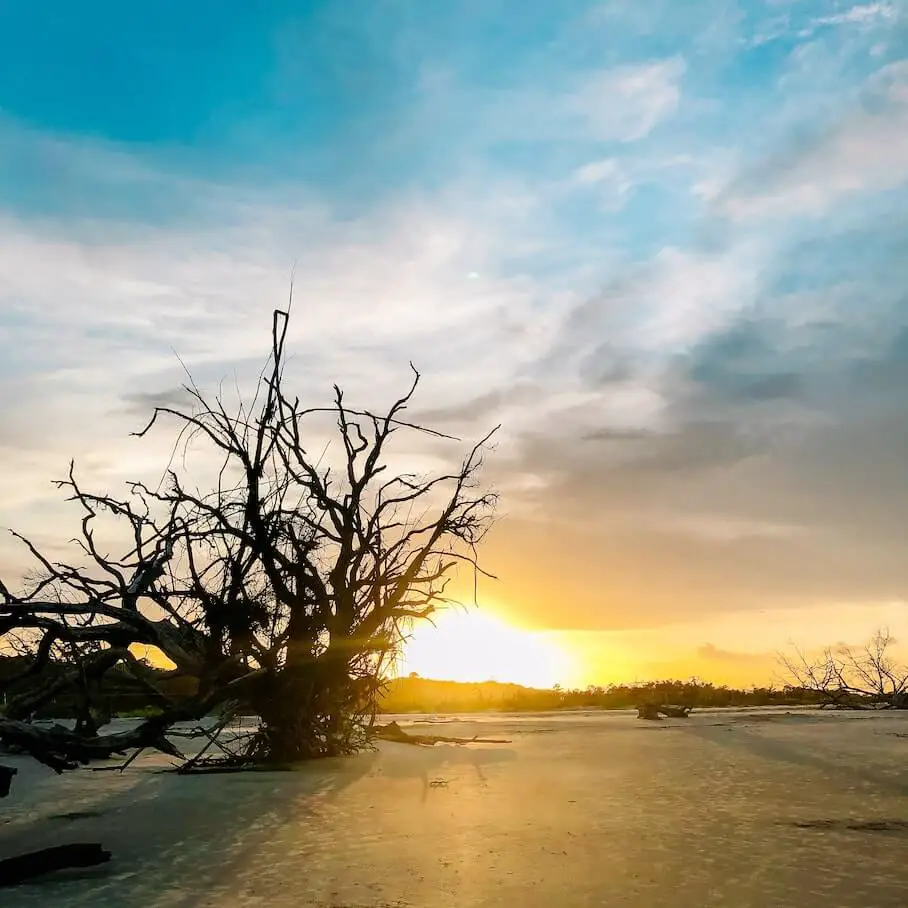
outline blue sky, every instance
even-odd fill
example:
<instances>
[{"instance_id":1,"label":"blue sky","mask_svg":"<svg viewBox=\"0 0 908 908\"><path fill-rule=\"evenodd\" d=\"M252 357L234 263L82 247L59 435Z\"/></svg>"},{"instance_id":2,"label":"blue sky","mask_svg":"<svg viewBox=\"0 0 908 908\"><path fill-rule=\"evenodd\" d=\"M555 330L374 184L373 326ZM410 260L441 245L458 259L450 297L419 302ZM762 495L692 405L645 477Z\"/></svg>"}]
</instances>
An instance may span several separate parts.
<instances>
[{"instance_id":1,"label":"blue sky","mask_svg":"<svg viewBox=\"0 0 908 908\"><path fill-rule=\"evenodd\" d=\"M617 635L685 625L691 641L735 648L710 636L711 622L730 613L761 652L785 642L764 632L761 608L781 610L793 627L807 615L826 615L846 635L871 629L908 590L901 522L908 508L908 302L906 298L908 142L908 6L903 2L676 0L520 3L505 0L128 4L37 2L0 9L0 502L0 521L45 534L58 509L50 483L74 454L91 478L110 483L159 463L162 451L125 437L154 398L171 394L181 379L175 349L204 381L250 376L267 340L268 312L285 299L293 269L300 315L294 327L295 369L313 397L341 380L353 395L380 402L398 390L411 357L425 372L423 411L466 434L505 423L494 472L507 515L488 547L502 580L494 595L503 610L533 626Z\"/></svg>"}]
</instances>

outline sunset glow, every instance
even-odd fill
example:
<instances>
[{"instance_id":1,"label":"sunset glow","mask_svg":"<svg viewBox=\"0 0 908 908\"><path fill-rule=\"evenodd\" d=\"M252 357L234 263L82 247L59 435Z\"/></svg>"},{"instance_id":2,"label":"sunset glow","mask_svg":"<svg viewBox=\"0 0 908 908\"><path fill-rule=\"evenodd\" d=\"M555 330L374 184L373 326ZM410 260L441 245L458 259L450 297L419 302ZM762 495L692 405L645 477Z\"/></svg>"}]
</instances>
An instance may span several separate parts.
<instances>
[{"instance_id":1,"label":"sunset glow","mask_svg":"<svg viewBox=\"0 0 908 908\"><path fill-rule=\"evenodd\" d=\"M516 683L534 687L547 688L559 683L564 684L576 669L567 650L551 640L545 632L525 630L509 623L489 610L451 608L441 613L432 625L427 623L417 627L407 645L399 667L399 674L417 673L422 676L446 680L478 682L491 680Z\"/></svg>"}]
</instances>

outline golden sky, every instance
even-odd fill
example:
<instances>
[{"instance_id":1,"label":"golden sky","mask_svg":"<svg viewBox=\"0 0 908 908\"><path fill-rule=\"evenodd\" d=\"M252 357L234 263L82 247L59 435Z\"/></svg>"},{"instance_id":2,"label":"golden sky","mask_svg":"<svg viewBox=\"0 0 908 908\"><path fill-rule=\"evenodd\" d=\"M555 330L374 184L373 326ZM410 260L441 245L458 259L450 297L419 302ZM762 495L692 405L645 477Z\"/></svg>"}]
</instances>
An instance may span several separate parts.
<instances>
[{"instance_id":1,"label":"golden sky","mask_svg":"<svg viewBox=\"0 0 908 908\"><path fill-rule=\"evenodd\" d=\"M459 681L505 681L536 687L581 687L658 679L685 679L696 677L713 683L739 687L784 684L788 679L779 659L779 653L792 653L794 647L810 653L837 642L858 646L868 638L867 627L897 628L905 624L905 605L897 601L876 605L835 604L798 609L765 609L754 612L730 612L717 618L671 623L643 629L605 630L572 630L528 626L521 618L521 609L505 607L489 599L481 604L446 608L430 622L417 625L397 667L397 674L417 673L423 677ZM895 654L905 657L905 647L897 640ZM830 629L838 634L831 640Z\"/></svg>"}]
</instances>

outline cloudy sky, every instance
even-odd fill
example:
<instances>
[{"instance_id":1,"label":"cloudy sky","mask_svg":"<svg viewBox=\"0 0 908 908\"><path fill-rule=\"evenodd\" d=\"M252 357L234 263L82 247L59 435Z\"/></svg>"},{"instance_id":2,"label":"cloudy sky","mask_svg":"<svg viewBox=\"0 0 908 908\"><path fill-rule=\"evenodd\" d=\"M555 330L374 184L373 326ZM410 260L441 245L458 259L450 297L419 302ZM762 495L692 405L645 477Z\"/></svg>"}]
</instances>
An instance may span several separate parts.
<instances>
[{"instance_id":1,"label":"cloudy sky","mask_svg":"<svg viewBox=\"0 0 908 908\"><path fill-rule=\"evenodd\" d=\"M73 531L51 483L74 455L84 477L105 487L165 463L168 443L130 439L155 401L171 399L182 378L175 350L204 384L248 379L267 348L270 310L284 302L294 273L293 367L305 397L326 400L333 380L366 405L387 401L407 383L409 358L424 372L417 414L465 439L504 424L489 476L502 493L502 517L484 552L501 581L482 590L490 612L583 652L587 681L659 673L756 682L769 676L779 647L860 640L879 625L908 630L908 259L908 3L823 0L555 0L535 4L513 0L353 0L126 4L37 0L0 8L0 523L29 531L52 547ZM0 565L17 571L20 555L3 540Z\"/></svg>"}]
</instances>

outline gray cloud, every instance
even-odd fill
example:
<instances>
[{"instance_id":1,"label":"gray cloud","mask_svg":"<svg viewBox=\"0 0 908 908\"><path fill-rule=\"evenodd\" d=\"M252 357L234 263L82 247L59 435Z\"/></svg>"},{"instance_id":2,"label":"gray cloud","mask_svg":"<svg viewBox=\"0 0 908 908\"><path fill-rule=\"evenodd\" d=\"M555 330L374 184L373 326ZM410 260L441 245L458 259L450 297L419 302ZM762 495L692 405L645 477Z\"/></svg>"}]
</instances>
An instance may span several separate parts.
<instances>
[{"instance_id":1,"label":"gray cloud","mask_svg":"<svg viewBox=\"0 0 908 908\"><path fill-rule=\"evenodd\" d=\"M603 429L583 436L585 440L616 442L621 446L621 456L613 461L610 468L617 474L632 474L641 478L661 474L687 474L738 462L759 453L762 447L761 440L729 422L704 420L689 422L673 430L660 433L617 429Z\"/></svg>"},{"instance_id":2,"label":"gray cloud","mask_svg":"<svg viewBox=\"0 0 908 908\"><path fill-rule=\"evenodd\" d=\"M658 263L617 276L604 292L583 302L567 315L533 374L578 382L584 392L583 419L560 414L545 431L523 433L519 468L550 480L537 495L537 520L509 520L507 551L490 539L490 563L522 596L532 617L551 616L552 603L540 590L557 589L564 627L648 627L727 611L849 602L871 604L905 598L908 588L904 520L908 504L908 227L896 200L841 219L779 234L769 263L736 306L711 319L708 304L721 305L738 285L715 280L715 292L698 297L660 272ZM615 419L613 402L630 386L649 388L664 403L656 418ZM672 336L660 346L643 333L675 304L696 323L697 335L689 344ZM734 266L734 240L722 248L730 271ZM664 307L650 305L664 291ZM689 255L697 270L705 260Z\"/></svg>"},{"instance_id":3,"label":"gray cloud","mask_svg":"<svg viewBox=\"0 0 908 908\"><path fill-rule=\"evenodd\" d=\"M640 442L652 440L656 436L654 432L643 428L612 426L607 426L585 432L580 436L582 441L589 442Z\"/></svg>"},{"instance_id":4,"label":"gray cloud","mask_svg":"<svg viewBox=\"0 0 908 908\"><path fill-rule=\"evenodd\" d=\"M692 352L686 369L687 377L710 394L733 403L744 403L798 397L803 390L803 377L780 351L781 338L771 338L772 323L743 318L727 329L709 337Z\"/></svg>"},{"instance_id":5,"label":"gray cloud","mask_svg":"<svg viewBox=\"0 0 908 908\"><path fill-rule=\"evenodd\" d=\"M580 363L579 374L584 385L595 388L600 388L632 381L639 373L639 368L626 351L622 350L614 343L607 341L596 346Z\"/></svg>"},{"instance_id":6,"label":"gray cloud","mask_svg":"<svg viewBox=\"0 0 908 908\"><path fill-rule=\"evenodd\" d=\"M897 330L889 341L885 343L881 356L861 359L854 364L852 374L855 383L860 387L865 387L869 390L882 393L891 392L903 393L908 386L908 325Z\"/></svg>"},{"instance_id":7,"label":"gray cloud","mask_svg":"<svg viewBox=\"0 0 908 908\"><path fill-rule=\"evenodd\" d=\"M135 391L122 394L121 399L125 406L125 412L150 415L156 407L167 407L175 409L184 409L191 408L193 401L192 395L183 386L178 386L155 391Z\"/></svg>"},{"instance_id":8,"label":"gray cloud","mask_svg":"<svg viewBox=\"0 0 908 908\"><path fill-rule=\"evenodd\" d=\"M415 422L430 427L437 425L469 425L493 419L504 407L527 403L540 396L541 392L537 386L524 381L507 388L492 390L464 401L446 406L414 410L409 417Z\"/></svg>"}]
</instances>

